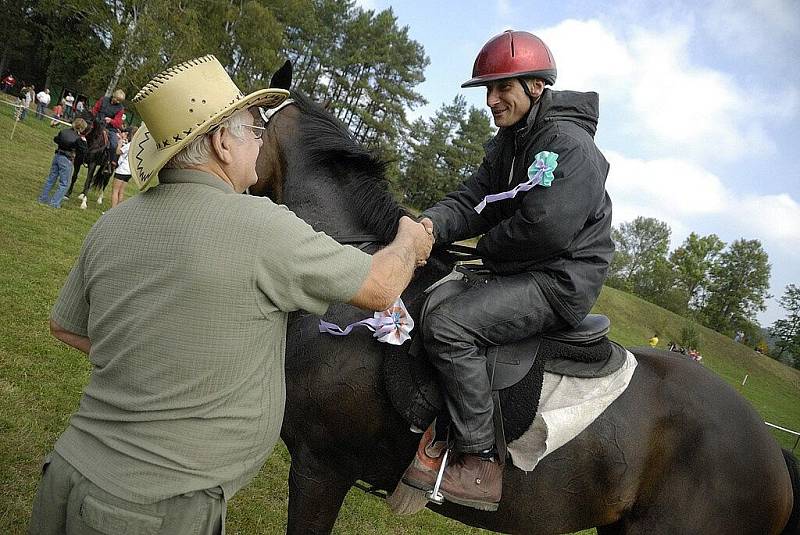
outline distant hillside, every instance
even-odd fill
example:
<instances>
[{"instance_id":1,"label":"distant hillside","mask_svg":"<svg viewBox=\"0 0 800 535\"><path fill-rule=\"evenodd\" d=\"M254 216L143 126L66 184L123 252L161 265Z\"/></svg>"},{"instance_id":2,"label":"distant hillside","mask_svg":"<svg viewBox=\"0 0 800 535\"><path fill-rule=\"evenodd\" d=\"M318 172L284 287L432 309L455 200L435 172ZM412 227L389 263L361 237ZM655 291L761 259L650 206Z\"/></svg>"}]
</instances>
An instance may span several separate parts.
<instances>
[{"instance_id":1,"label":"distant hillside","mask_svg":"<svg viewBox=\"0 0 800 535\"><path fill-rule=\"evenodd\" d=\"M666 349L670 340L679 340L682 327L691 322L699 335L698 348L703 357L702 365L718 374L747 398L767 421L788 428L800 431L800 371L758 353L748 347L705 327L630 294L605 286L592 312L606 314L612 321L611 338L627 347L644 346L655 332L659 333L659 348ZM791 448L794 444L795 437L777 431L775 435L785 447ZM746 385L741 385L747 375Z\"/></svg>"}]
</instances>

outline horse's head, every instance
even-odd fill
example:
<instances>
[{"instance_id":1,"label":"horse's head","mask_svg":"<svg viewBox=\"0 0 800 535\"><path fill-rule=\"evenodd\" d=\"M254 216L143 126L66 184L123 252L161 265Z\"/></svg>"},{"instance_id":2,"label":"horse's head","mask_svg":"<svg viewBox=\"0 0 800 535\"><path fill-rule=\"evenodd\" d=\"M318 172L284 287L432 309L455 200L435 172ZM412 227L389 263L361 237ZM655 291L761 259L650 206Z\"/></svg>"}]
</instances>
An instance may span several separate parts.
<instances>
[{"instance_id":1,"label":"horse's head","mask_svg":"<svg viewBox=\"0 0 800 535\"><path fill-rule=\"evenodd\" d=\"M267 125L262 138L264 142L257 164L259 181L249 189L253 195L269 196L275 201L286 205L315 228L335 237L361 235L373 235L385 242L391 241L396 233L399 219L405 212L390 194L385 176L386 164L355 141L345 125L301 92L291 91L292 102L279 110L266 113Z\"/></svg>"}]
</instances>

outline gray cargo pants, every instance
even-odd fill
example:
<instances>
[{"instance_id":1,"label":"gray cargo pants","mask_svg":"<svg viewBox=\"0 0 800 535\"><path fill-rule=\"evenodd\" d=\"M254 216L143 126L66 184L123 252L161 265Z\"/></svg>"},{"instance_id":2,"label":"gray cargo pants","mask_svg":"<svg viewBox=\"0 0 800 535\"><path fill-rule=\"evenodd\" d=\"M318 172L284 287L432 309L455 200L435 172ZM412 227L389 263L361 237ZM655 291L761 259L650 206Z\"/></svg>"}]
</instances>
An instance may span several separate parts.
<instances>
[{"instance_id":1,"label":"gray cargo pants","mask_svg":"<svg viewBox=\"0 0 800 535\"><path fill-rule=\"evenodd\" d=\"M447 282L448 286L458 284L463 286L463 290L447 298L428 313L423 322L422 330L426 351L445 390L445 401L452 421L451 430L454 434L454 450L474 454L494 446L493 404L485 354L480 348L522 340L540 332L567 329L569 325L554 311L530 272L507 276L469 274L466 280Z\"/></svg>"},{"instance_id":2,"label":"gray cargo pants","mask_svg":"<svg viewBox=\"0 0 800 535\"><path fill-rule=\"evenodd\" d=\"M207 535L224 535L226 505L221 488L187 493L151 504L139 504L127 501L105 492L87 479L56 452L52 452L45 461L42 476L34 503L29 531L30 535L54 535L58 534L79 535L186 535L190 534Z\"/></svg>"}]
</instances>

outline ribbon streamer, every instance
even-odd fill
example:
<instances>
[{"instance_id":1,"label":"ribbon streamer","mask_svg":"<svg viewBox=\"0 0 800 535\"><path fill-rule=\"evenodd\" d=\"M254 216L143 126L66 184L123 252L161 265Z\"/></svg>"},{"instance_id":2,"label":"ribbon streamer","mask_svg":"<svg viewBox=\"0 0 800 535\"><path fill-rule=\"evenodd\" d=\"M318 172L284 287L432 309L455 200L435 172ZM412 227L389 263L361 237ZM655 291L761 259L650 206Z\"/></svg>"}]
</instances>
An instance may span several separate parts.
<instances>
[{"instance_id":1,"label":"ribbon streamer","mask_svg":"<svg viewBox=\"0 0 800 535\"><path fill-rule=\"evenodd\" d=\"M516 186L510 190L495 194L488 195L477 205L474 208L477 213L481 213L488 203L513 198L520 192L528 191L540 183L545 187L550 187L554 177L553 172L557 166L558 153L546 151L542 151L535 156L535 160L528 169L529 180Z\"/></svg>"},{"instance_id":2,"label":"ribbon streamer","mask_svg":"<svg viewBox=\"0 0 800 535\"><path fill-rule=\"evenodd\" d=\"M337 336L344 336L349 334L355 327L364 326L373 331L373 336L380 341L394 345L402 345L405 341L410 339L410 333L414 326L413 318L409 314L400 297L399 296L390 308L381 312L375 312L373 317L352 323L343 329L337 325L320 319L319 326L319 331Z\"/></svg>"}]
</instances>

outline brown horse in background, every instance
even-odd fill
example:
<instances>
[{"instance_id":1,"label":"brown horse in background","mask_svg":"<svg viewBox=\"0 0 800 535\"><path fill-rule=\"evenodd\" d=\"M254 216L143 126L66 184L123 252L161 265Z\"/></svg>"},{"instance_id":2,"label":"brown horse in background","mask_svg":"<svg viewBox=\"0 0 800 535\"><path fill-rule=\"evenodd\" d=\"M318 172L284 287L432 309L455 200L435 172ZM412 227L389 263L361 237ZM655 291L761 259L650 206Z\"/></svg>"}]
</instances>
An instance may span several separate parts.
<instances>
[{"instance_id":1,"label":"brown horse in background","mask_svg":"<svg viewBox=\"0 0 800 535\"><path fill-rule=\"evenodd\" d=\"M84 119L89 126L89 130L84 133L87 143L87 151L77 153L73 165L73 175L66 196L71 197L76 182L80 171L84 164L87 168L87 174L81 194L84 198L81 207L85 208L90 189L99 189L98 204L102 203L104 190L108 183L113 172L110 166L110 160L107 148L108 144L108 133L103 124L97 122L90 111L84 111L79 117Z\"/></svg>"},{"instance_id":2,"label":"brown horse in background","mask_svg":"<svg viewBox=\"0 0 800 535\"><path fill-rule=\"evenodd\" d=\"M470 525L504 533L553 534L597 527L599 534L800 534L797 459L780 448L753 407L722 379L690 360L659 350L633 349L638 365L627 390L578 436L540 461L533 472L524 472L508 462L505 466L502 501L497 512L485 512L453 504L429 505L432 510ZM397 351L375 341L369 333L355 332L344 338L309 331L307 314L289 318L286 352L286 410L281 435L291 454L288 530L289 534L330 533L346 493L359 480L391 494L414 455L420 436L413 433L389 401L382 374L387 351ZM344 126L304 95L293 93L294 103L275 113L269 120L258 165L259 180L250 193L269 196L288 207L314 227L344 242L360 241L367 252L392 239L402 210L387 191L383 165L355 142ZM418 273L402 297L416 320L423 300L423 289L450 269L435 256ZM370 314L346 305L332 307L325 319L343 325ZM288 88L287 73L278 73L272 85Z\"/></svg>"}]
</instances>

